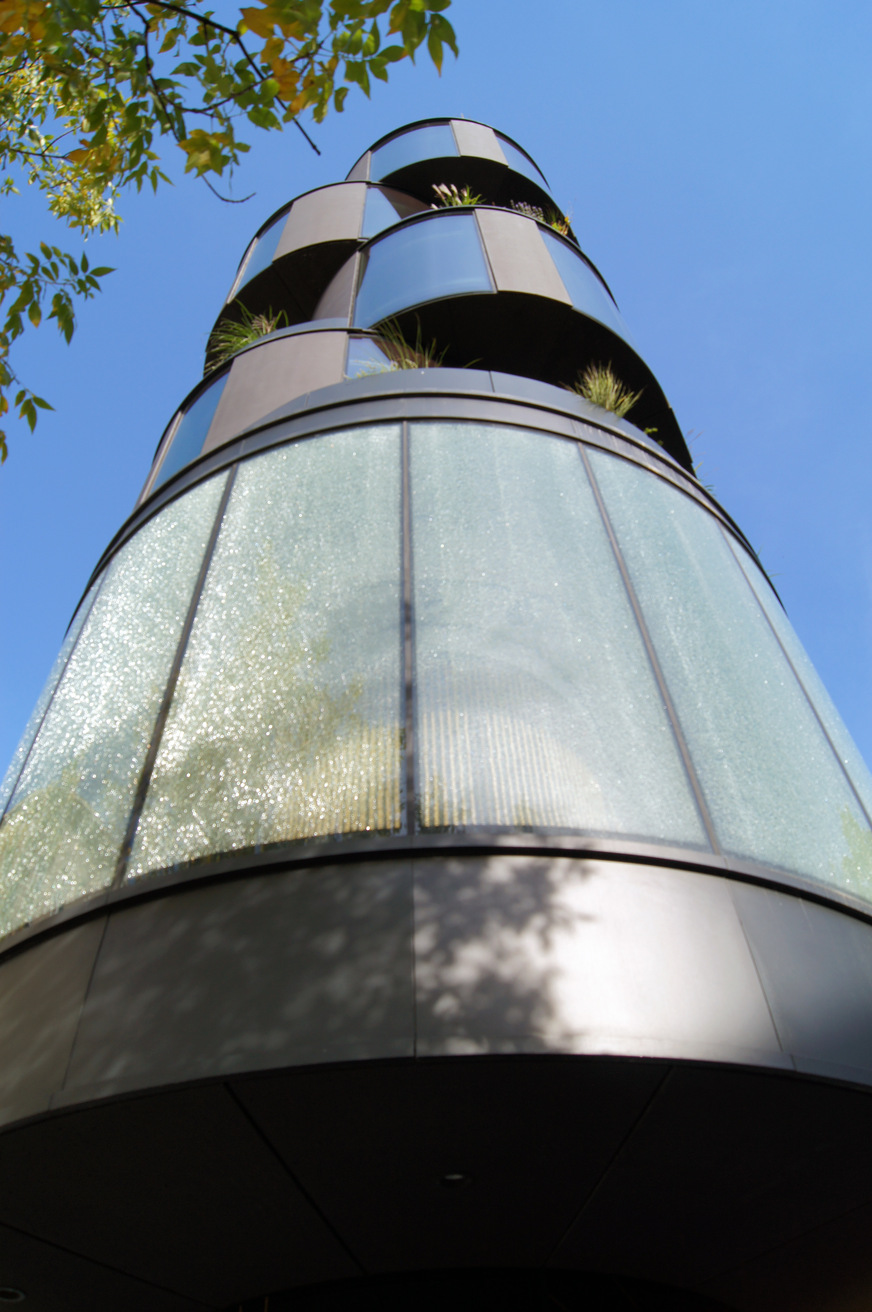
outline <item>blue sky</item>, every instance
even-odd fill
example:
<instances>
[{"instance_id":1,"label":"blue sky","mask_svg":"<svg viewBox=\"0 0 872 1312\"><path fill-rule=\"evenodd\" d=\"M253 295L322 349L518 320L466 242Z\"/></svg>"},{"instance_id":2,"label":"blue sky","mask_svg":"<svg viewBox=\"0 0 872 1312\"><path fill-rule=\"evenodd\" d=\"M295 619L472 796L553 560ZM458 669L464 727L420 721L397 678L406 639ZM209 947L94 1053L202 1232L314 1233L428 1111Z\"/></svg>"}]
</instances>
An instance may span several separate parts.
<instances>
[{"instance_id":1,"label":"blue sky","mask_svg":"<svg viewBox=\"0 0 872 1312\"><path fill-rule=\"evenodd\" d=\"M371 103L352 90L344 113L311 130L323 154L317 158L294 128L258 139L232 189L246 204L225 205L171 164L176 187L122 199L122 235L88 243L89 259L117 267L100 298L81 308L79 330L68 348L49 324L33 334L15 360L23 379L55 404L35 432L10 424L10 458L0 471L0 526L4 621L0 635L0 773L14 750L93 565L132 507L166 422L201 374L204 343L250 235L273 210L301 191L340 179L372 141L404 122L433 115L460 115L490 123L517 139L542 166L584 249L606 276L643 355L654 370L691 440L700 475L757 548L803 641L868 761L872 759L872 508L872 367L872 82L868 75L872 12L867 0L549 0L454 0L451 12L462 52L438 77L428 63L394 69L389 86L376 86ZM5 202L3 223L23 244L46 240L75 250L81 244L46 217L34 193Z\"/></svg>"}]
</instances>

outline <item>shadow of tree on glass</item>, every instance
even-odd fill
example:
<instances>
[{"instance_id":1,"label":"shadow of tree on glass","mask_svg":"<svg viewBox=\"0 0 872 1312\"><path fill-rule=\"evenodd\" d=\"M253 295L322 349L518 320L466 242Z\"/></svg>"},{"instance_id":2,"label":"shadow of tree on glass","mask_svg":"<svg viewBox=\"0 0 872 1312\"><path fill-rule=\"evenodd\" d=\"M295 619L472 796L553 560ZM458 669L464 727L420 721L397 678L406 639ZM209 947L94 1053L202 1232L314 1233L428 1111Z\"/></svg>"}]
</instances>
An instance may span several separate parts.
<instances>
[{"instance_id":1,"label":"shadow of tree on glass","mask_svg":"<svg viewBox=\"0 0 872 1312\"><path fill-rule=\"evenodd\" d=\"M268 549L259 567L256 590L245 624L238 626L218 668L205 669L198 660L183 666L173 708L156 763L131 862L132 873L233 850L338 833L393 830L401 825L400 727L361 713L364 689L361 677L337 679L329 667L331 647L323 617L316 633L302 615L307 596L305 585L289 580Z\"/></svg>"}]
</instances>

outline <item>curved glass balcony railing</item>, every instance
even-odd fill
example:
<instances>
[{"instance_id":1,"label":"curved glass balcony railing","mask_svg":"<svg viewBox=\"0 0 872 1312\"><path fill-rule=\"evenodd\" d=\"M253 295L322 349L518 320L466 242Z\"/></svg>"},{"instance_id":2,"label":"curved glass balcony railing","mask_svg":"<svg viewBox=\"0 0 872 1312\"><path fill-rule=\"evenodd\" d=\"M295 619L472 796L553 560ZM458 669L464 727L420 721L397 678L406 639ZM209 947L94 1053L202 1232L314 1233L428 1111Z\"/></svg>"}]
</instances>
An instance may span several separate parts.
<instances>
[{"instance_id":1,"label":"curved glass balcony railing","mask_svg":"<svg viewBox=\"0 0 872 1312\"><path fill-rule=\"evenodd\" d=\"M370 155L369 175L372 181L380 181L406 168L418 164L461 157L475 158L480 147L466 145L466 150L459 145L454 122L444 120L413 125L375 146ZM547 193L548 187L547 181L532 159L510 139L484 125L457 121L457 132L461 132L467 127L485 134L494 148L482 157L495 163L502 157L509 169L525 177Z\"/></svg>"},{"instance_id":2,"label":"curved glass balcony railing","mask_svg":"<svg viewBox=\"0 0 872 1312\"><path fill-rule=\"evenodd\" d=\"M548 184L544 176L529 156L516 145L500 133L496 133L497 139L506 159L508 166L514 171L523 175L547 191Z\"/></svg>"},{"instance_id":3,"label":"curved glass balcony railing","mask_svg":"<svg viewBox=\"0 0 872 1312\"><path fill-rule=\"evenodd\" d=\"M244 257L227 299L232 300L242 287L267 268L273 261L291 206L287 206L252 242Z\"/></svg>"},{"instance_id":4,"label":"curved glass balcony railing","mask_svg":"<svg viewBox=\"0 0 872 1312\"><path fill-rule=\"evenodd\" d=\"M369 327L410 306L459 294L494 291L475 216L472 212L445 211L432 213L427 218L409 223L374 242L367 248L365 269L357 292L353 323L359 327Z\"/></svg>"},{"instance_id":5,"label":"curved glass balcony railing","mask_svg":"<svg viewBox=\"0 0 872 1312\"><path fill-rule=\"evenodd\" d=\"M415 127L391 138L372 152L370 164L370 176L372 181L379 181L414 163L458 156L459 152L450 122Z\"/></svg>"},{"instance_id":6,"label":"curved glass balcony railing","mask_svg":"<svg viewBox=\"0 0 872 1312\"><path fill-rule=\"evenodd\" d=\"M172 868L309 840L406 834L531 832L645 845L671 859L749 864L872 902L872 781L757 567L716 517L678 487L618 455L545 433L497 424L411 421L329 431L252 456L177 496L119 548L85 600L5 786L6 810L0 829L0 932L8 933L89 894Z\"/></svg>"},{"instance_id":7,"label":"curved glass balcony railing","mask_svg":"<svg viewBox=\"0 0 872 1312\"><path fill-rule=\"evenodd\" d=\"M367 184L367 193L360 237L367 239L373 237L387 228L414 214L426 212L429 207L402 192L392 188L380 187L373 184Z\"/></svg>"},{"instance_id":8,"label":"curved glass balcony railing","mask_svg":"<svg viewBox=\"0 0 872 1312\"><path fill-rule=\"evenodd\" d=\"M200 454L229 376L229 369L201 390L190 404L175 417L162 444L164 451L163 455L159 453L160 463L155 477L148 487L149 492L155 490Z\"/></svg>"},{"instance_id":9,"label":"curved glass balcony railing","mask_svg":"<svg viewBox=\"0 0 872 1312\"><path fill-rule=\"evenodd\" d=\"M454 295L496 291L489 270L486 247L473 209L433 211L371 242L364 252L365 261L357 292L352 323L358 327L371 327L405 309ZM606 326L633 347L632 337L604 283L574 245L540 224L535 225L573 307ZM495 216L502 212L487 210Z\"/></svg>"}]
</instances>

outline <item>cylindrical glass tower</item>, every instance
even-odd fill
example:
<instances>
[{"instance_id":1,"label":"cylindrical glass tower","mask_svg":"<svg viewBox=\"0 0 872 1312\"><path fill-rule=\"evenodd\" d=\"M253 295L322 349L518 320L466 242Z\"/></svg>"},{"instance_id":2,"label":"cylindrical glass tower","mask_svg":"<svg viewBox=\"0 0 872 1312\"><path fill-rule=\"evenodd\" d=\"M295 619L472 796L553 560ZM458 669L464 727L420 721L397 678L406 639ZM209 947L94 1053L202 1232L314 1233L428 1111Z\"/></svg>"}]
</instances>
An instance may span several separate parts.
<instances>
[{"instance_id":1,"label":"cylindrical glass tower","mask_svg":"<svg viewBox=\"0 0 872 1312\"><path fill-rule=\"evenodd\" d=\"M350 1307L366 1294L386 1304L527 1306L847 1309L872 1280L859 1214L872 1203L864 1152L872 1121L872 781L740 530L696 479L681 431L599 272L583 253L535 164L515 143L480 123L441 120L411 125L372 147L343 182L300 196L265 223L246 252L213 335L208 371L168 425L136 509L100 561L0 793L0 1168L13 1183L0 1207L0 1285L42 1307L111 1308ZM583 371L607 369L638 397L627 421L579 394ZM216 363L222 329L255 324L241 350Z\"/></svg>"}]
</instances>

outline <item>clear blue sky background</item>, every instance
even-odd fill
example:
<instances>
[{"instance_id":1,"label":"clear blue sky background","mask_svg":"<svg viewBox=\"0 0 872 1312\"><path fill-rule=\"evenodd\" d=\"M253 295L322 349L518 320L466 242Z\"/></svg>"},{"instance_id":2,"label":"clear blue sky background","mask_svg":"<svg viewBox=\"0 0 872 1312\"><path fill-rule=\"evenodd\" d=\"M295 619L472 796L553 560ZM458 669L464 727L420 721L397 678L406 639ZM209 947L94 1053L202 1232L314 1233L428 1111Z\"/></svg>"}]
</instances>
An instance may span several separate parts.
<instances>
[{"instance_id":1,"label":"clear blue sky background","mask_svg":"<svg viewBox=\"0 0 872 1312\"><path fill-rule=\"evenodd\" d=\"M275 208L304 190L340 179L370 143L399 124L430 115L460 115L488 122L517 139L541 165L584 248L608 279L640 348L664 387L684 430L700 434L692 447L702 478L746 532L770 572L796 627L867 759L872 761L872 464L869 447L872 337L872 160L872 3L862 0L455 0L451 10L462 52L439 79L428 63L398 68L368 103L353 89L345 113L312 130L323 154L316 158L295 128L259 139L234 183L235 195L256 194L245 205L225 205L172 165L176 187L122 200L122 236L88 243L89 259L117 266L102 296L82 308L74 345L65 348L51 324L42 327L16 357L22 377L56 405L33 434L12 424L10 456L0 475L3 624L0 639L0 772L10 758L95 561L133 505L165 423L200 375L206 338L250 235ZM4 203L3 225L22 241L68 242L30 193Z\"/></svg>"}]
</instances>

